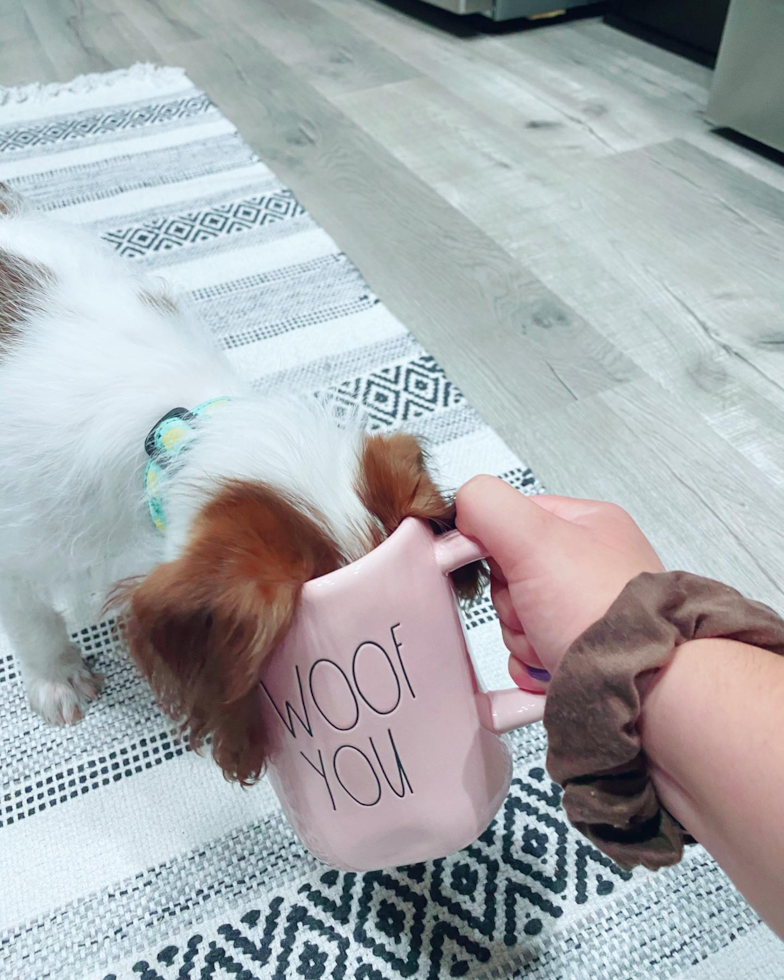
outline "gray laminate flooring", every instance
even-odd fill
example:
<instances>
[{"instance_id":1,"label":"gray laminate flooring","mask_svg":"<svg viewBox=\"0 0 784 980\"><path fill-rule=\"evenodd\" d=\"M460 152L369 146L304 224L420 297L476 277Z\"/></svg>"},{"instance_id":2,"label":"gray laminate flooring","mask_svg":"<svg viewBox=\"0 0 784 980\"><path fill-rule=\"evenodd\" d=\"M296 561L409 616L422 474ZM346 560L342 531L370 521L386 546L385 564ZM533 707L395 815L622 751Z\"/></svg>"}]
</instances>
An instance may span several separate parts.
<instances>
[{"instance_id":1,"label":"gray laminate flooring","mask_svg":"<svg viewBox=\"0 0 784 980\"><path fill-rule=\"evenodd\" d=\"M146 60L183 65L361 269L377 293L437 358L477 408L554 492L614 499L630 509L671 565L715 575L784 608L784 167L713 132L704 116L711 71L587 18L498 31L482 20L456 18L405 0L0 0L0 84L58 80Z\"/></svg>"}]
</instances>

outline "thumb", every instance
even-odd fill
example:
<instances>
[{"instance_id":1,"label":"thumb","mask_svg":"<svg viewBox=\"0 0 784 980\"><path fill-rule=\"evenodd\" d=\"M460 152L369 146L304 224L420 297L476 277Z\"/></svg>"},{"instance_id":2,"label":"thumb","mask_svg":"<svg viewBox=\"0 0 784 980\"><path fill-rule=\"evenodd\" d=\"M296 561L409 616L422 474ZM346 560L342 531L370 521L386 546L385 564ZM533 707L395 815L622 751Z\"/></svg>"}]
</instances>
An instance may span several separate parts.
<instances>
[{"instance_id":1,"label":"thumb","mask_svg":"<svg viewBox=\"0 0 784 980\"><path fill-rule=\"evenodd\" d=\"M456 524L460 532L480 542L500 566L507 580L524 577L532 562L536 564L550 551L553 537L561 530L562 520L541 507L499 478L484 475L472 478L458 492L456 498Z\"/></svg>"}]
</instances>

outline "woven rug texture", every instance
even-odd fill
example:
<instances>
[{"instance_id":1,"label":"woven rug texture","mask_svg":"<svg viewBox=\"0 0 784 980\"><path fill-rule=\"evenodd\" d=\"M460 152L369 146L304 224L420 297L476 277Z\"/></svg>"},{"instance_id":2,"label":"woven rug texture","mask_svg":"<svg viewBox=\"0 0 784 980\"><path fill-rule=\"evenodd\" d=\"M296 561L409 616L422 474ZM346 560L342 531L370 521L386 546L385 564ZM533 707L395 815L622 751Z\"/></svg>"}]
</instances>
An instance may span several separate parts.
<instances>
[{"instance_id":1,"label":"woven rug texture","mask_svg":"<svg viewBox=\"0 0 784 980\"><path fill-rule=\"evenodd\" d=\"M466 851L429 864L365 875L328 871L307 855L294 837L266 783L247 791L226 784L215 765L187 750L123 654L115 623L95 623L87 605L71 612L75 635L93 666L107 675L106 689L80 725L63 729L46 726L28 710L12 652L0 637L0 976L17 980L174 980L180 978L387 980L413 978L525 976L531 980L784 977L782 948L701 848L691 849L680 867L656 874L622 872L568 827L560 807L560 792L545 774L543 730L539 724L511 736L516 773L509 797L488 831ZM543 492L533 474L483 421L430 355L378 301L353 265L181 70L141 65L127 71L83 77L65 85L0 91L0 178L61 219L87 226L127 260L168 278L185 290L238 369L262 392L281 387L327 395L348 410L359 409L375 429L405 428L428 438L443 482L455 487L476 472L494 472L525 493ZM498 625L487 597L468 617L469 636L480 673L489 687L509 686Z\"/></svg>"}]
</instances>

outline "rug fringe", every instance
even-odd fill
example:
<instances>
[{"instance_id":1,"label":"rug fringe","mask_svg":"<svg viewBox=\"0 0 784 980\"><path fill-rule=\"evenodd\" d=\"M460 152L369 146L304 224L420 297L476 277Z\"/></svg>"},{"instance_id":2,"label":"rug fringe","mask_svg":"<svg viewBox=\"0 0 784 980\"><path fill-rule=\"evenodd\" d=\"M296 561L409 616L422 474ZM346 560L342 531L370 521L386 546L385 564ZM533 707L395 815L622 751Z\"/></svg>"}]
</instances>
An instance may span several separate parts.
<instances>
[{"instance_id":1,"label":"rug fringe","mask_svg":"<svg viewBox=\"0 0 784 980\"><path fill-rule=\"evenodd\" d=\"M184 68L162 66L140 62L127 69L121 69L105 72L82 74L65 83L34 83L13 87L0 87L0 107L25 103L32 106L39 105L63 95L79 95L124 84L138 82L148 82L163 86L169 85L178 80L186 78Z\"/></svg>"}]
</instances>

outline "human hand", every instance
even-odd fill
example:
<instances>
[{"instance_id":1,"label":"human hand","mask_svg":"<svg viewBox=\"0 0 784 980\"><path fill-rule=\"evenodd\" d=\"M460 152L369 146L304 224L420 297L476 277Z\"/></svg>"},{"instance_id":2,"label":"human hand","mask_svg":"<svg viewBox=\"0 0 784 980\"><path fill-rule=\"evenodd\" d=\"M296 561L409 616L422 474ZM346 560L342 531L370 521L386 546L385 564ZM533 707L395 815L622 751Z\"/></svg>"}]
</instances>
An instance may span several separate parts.
<instances>
[{"instance_id":1,"label":"human hand","mask_svg":"<svg viewBox=\"0 0 784 980\"><path fill-rule=\"evenodd\" d=\"M606 612L628 582L642 572L661 572L665 568L641 530L626 512L614 504L546 495L527 497L496 477L478 476L466 483L457 494L457 527L462 533L481 542L490 556L492 600L500 618L504 641L510 653L509 672L517 685L533 692L547 689L526 671L525 665L553 672L571 643Z\"/></svg>"}]
</instances>

